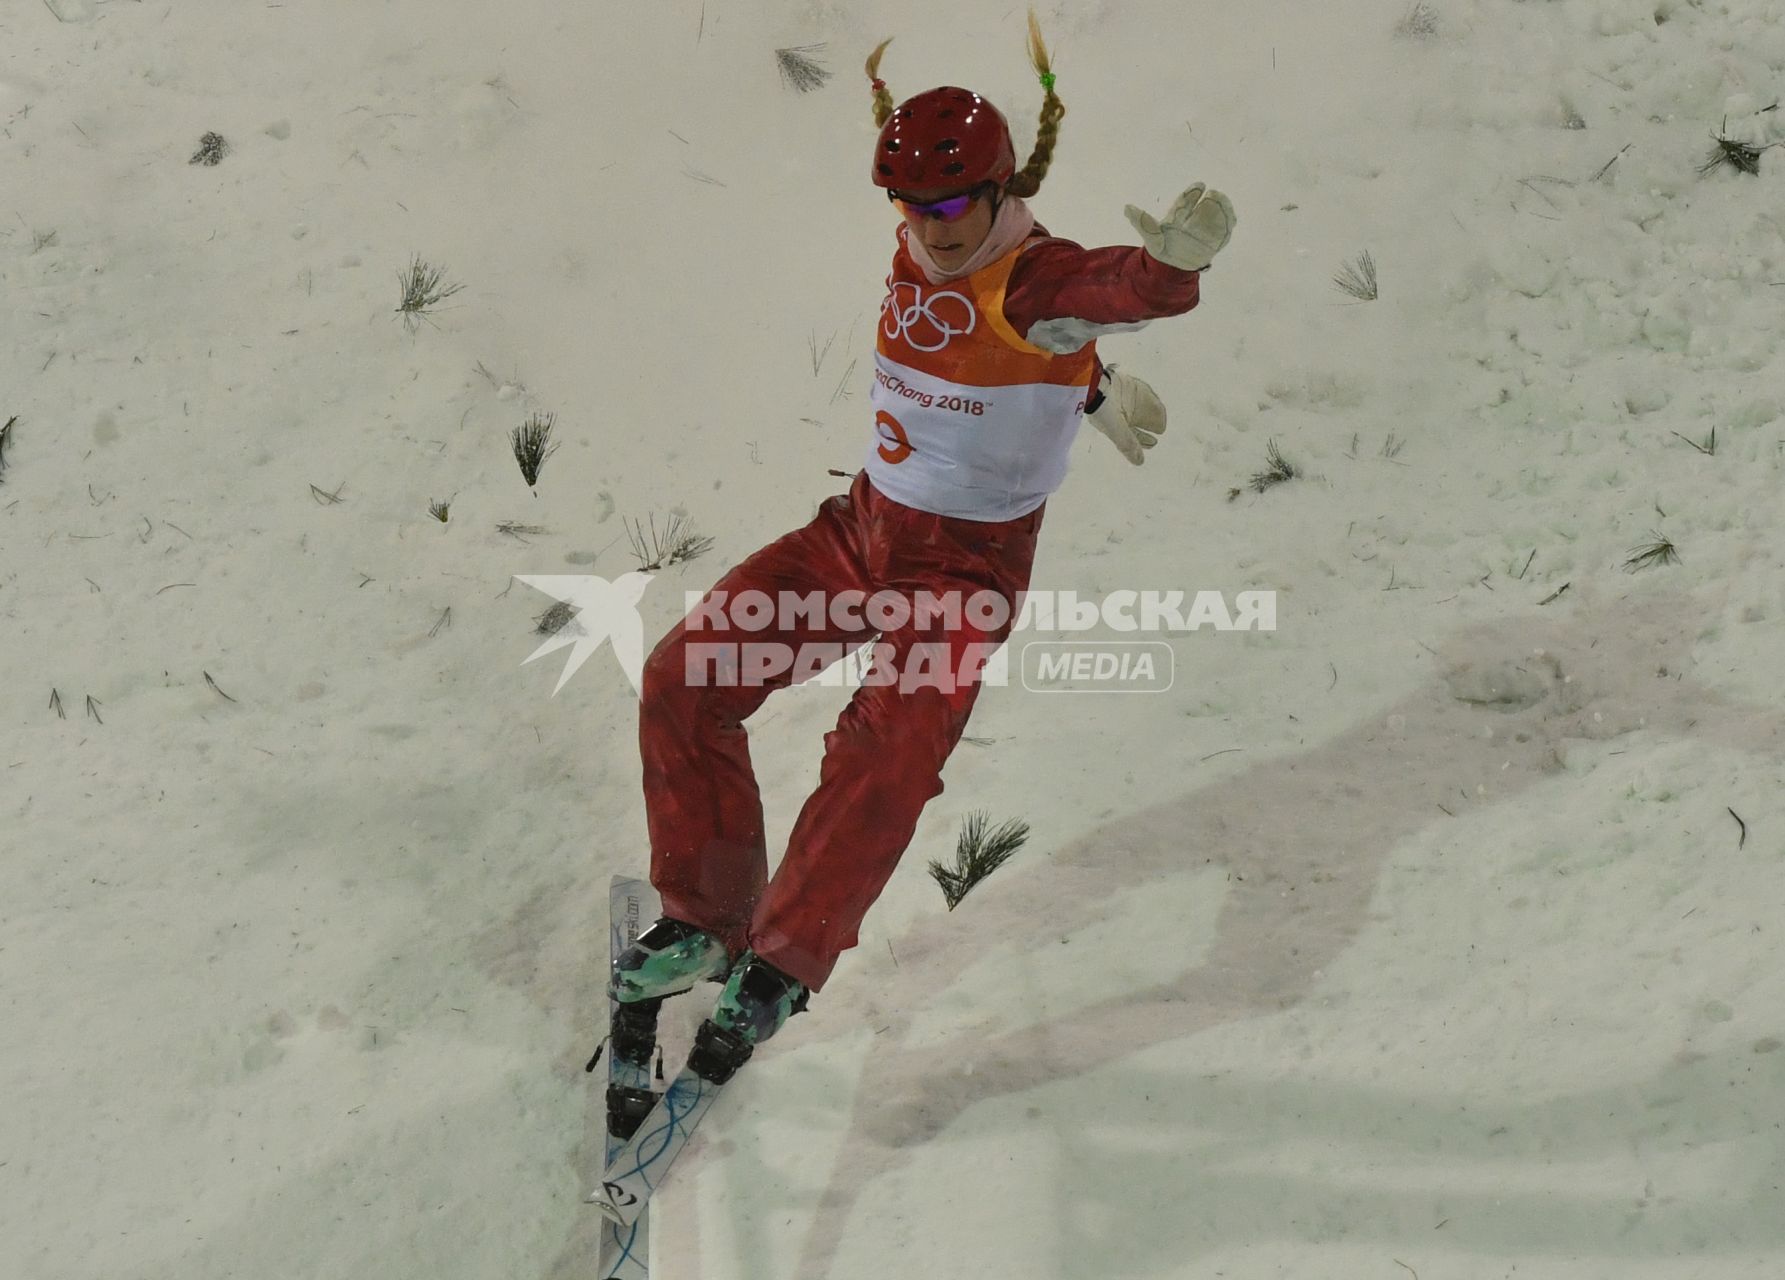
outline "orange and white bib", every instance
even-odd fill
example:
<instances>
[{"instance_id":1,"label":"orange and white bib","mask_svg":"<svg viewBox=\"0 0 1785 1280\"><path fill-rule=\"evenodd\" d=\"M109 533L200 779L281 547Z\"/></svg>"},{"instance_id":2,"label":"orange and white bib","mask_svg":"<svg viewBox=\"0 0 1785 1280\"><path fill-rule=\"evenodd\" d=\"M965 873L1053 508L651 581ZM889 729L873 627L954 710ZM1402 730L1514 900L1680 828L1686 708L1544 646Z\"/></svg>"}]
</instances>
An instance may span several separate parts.
<instances>
[{"instance_id":1,"label":"orange and white bib","mask_svg":"<svg viewBox=\"0 0 1785 1280\"><path fill-rule=\"evenodd\" d=\"M1095 344L1058 356L1019 337L1004 317L1003 302L1009 278L1020 254L1040 237L1025 242L999 260L962 279L932 286L908 253L903 227L880 316L871 399L875 436L865 465L870 480L883 494L907 506L944 515L984 521L1012 520L1036 509L1063 481L1095 366Z\"/></svg>"}]
</instances>

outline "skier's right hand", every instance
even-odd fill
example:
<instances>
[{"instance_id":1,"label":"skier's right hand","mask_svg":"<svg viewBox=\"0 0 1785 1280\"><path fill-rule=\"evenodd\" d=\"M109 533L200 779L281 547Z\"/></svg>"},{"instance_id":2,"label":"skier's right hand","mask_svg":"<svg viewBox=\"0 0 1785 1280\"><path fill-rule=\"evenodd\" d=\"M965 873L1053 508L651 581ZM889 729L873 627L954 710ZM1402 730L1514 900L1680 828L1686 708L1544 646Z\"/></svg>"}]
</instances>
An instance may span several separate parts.
<instances>
[{"instance_id":1,"label":"skier's right hand","mask_svg":"<svg viewBox=\"0 0 1785 1280\"><path fill-rule=\"evenodd\" d=\"M1099 409L1086 415L1092 425L1108 438L1131 464L1142 465L1146 450L1153 447L1166 426L1166 410L1156 392L1144 381L1117 370L1114 365L1106 365L1101 384L1104 397Z\"/></svg>"},{"instance_id":2,"label":"skier's right hand","mask_svg":"<svg viewBox=\"0 0 1785 1280\"><path fill-rule=\"evenodd\" d=\"M1155 259L1183 270L1199 271L1207 268L1215 254L1225 246L1237 221L1231 202L1223 193L1197 182L1180 194L1163 219L1156 219L1132 204L1125 207L1125 214L1139 233L1147 250Z\"/></svg>"}]
</instances>

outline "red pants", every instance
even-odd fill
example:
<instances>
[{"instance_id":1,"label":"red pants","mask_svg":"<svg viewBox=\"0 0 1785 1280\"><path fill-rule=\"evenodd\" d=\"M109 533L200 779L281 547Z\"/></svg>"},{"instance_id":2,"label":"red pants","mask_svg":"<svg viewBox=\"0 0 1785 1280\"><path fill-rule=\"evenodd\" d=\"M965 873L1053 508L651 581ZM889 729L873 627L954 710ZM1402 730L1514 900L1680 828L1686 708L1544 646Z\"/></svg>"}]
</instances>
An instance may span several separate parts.
<instances>
[{"instance_id":1,"label":"red pants","mask_svg":"<svg viewBox=\"0 0 1785 1280\"><path fill-rule=\"evenodd\" d=\"M824 500L812 522L759 550L716 582L705 603L755 590L776 601L782 593L822 592L825 603L840 592L998 593L1008 610L1003 626L972 627L972 610L957 618L924 618L878 632L862 618L774 616L762 630L748 630L702 605L664 636L645 664L640 709L640 744L654 883L666 914L720 936L735 957L747 947L815 991L823 985L841 952L858 943L858 926L907 848L924 804L944 789L939 774L964 729L979 685L969 681L946 691L921 682L876 684L871 671L826 736L819 784L803 806L773 879L768 874L762 807L742 723L771 692L814 675L796 668L755 683L698 683L689 672L712 669L690 646L752 644L857 646L879 635L875 671L888 660L901 672L913 645L946 645L957 660L969 646L995 647L1009 636L1031 569L1043 509L1007 522L979 522L922 512L886 498L860 472L847 493Z\"/></svg>"}]
</instances>

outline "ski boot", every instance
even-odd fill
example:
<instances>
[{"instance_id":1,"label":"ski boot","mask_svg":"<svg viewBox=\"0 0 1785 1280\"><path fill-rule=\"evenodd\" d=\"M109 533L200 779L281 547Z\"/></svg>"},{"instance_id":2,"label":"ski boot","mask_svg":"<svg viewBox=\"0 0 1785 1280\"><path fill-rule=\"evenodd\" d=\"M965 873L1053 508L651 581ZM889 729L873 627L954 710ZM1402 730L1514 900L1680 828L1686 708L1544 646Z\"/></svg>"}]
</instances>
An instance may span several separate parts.
<instances>
[{"instance_id":1,"label":"ski boot","mask_svg":"<svg viewBox=\"0 0 1785 1280\"><path fill-rule=\"evenodd\" d=\"M725 946L713 935L694 926L665 917L646 929L613 963L610 992L615 1000L628 1003L659 999L687 991L704 979L722 980L730 964Z\"/></svg>"},{"instance_id":2,"label":"ski boot","mask_svg":"<svg viewBox=\"0 0 1785 1280\"><path fill-rule=\"evenodd\" d=\"M689 1067L712 1084L724 1084L749 1058L757 1045L773 1036L791 1015L805 1010L810 993L805 986L748 951L731 973L712 1016L700 1025Z\"/></svg>"},{"instance_id":3,"label":"ski boot","mask_svg":"<svg viewBox=\"0 0 1785 1280\"><path fill-rule=\"evenodd\" d=\"M622 1141L633 1134L655 1106L658 1095L651 1087L651 1058L656 1047L658 1014L664 999L660 997L612 1004L609 1051L612 1056L607 1094L608 1132ZM586 1069L593 1071L600 1058L599 1048Z\"/></svg>"}]
</instances>

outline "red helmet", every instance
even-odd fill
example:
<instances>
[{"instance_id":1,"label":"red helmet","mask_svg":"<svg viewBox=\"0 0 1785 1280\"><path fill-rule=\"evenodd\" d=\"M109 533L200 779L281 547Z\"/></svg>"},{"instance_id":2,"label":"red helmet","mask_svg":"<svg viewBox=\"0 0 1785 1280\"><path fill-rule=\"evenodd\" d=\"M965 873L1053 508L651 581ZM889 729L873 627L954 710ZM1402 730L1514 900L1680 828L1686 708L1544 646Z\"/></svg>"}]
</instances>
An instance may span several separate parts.
<instances>
[{"instance_id":1,"label":"red helmet","mask_svg":"<svg viewBox=\"0 0 1785 1280\"><path fill-rule=\"evenodd\" d=\"M1015 152L1005 117L987 100L974 92L955 87L939 87L912 97L894 109L877 138L872 174L874 184L882 188L965 187L988 181L1002 183L1016 172Z\"/></svg>"}]
</instances>

